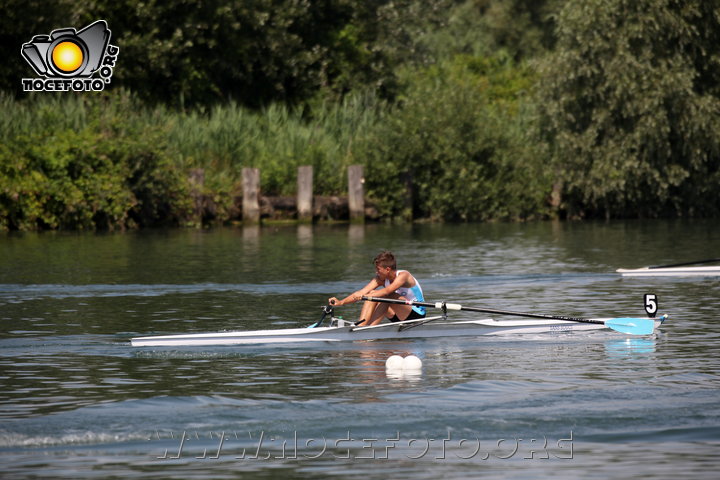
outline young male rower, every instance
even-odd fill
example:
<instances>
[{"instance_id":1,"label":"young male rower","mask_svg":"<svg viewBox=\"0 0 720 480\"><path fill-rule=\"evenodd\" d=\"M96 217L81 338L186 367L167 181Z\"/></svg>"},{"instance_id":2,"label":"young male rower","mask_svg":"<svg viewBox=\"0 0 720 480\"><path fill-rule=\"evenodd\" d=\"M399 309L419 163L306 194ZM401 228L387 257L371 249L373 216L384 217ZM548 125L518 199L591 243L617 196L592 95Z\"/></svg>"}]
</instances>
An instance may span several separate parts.
<instances>
[{"instance_id":1,"label":"young male rower","mask_svg":"<svg viewBox=\"0 0 720 480\"><path fill-rule=\"evenodd\" d=\"M370 296L424 302L422 289L418 281L406 270L397 270L396 260L393 254L387 250L374 257L375 276L366 286L341 300L333 297L327 301L332 305L340 306L361 301L363 296ZM361 311L360 318L356 325L369 326L379 324L385 317L394 322L424 318L426 314L424 307L366 301Z\"/></svg>"}]
</instances>

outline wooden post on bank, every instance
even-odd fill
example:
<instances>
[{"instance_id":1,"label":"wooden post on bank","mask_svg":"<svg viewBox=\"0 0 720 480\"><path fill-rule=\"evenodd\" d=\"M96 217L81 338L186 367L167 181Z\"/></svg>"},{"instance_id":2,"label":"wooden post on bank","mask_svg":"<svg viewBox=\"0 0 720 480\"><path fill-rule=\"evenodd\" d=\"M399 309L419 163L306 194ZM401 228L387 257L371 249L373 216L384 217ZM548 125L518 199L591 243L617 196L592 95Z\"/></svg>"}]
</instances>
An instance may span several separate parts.
<instances>
[{"instance_id":1,"label":"wooden post on bank","mask_svg":"<svg viewBox=\"0 0 720 480\"><path fill-rule=\"evenodd\" d=\"M243 223L259 223L260 219L259 197L260 187L260 173L258 168L243 168L242 173L243 199Z\"/></svg>"},{"instance_id":2,"label":"wooden post on bank","mask_svg":"<svg viewBox=\"0 0 720 480\"><path fill-rule=\"evenodd\" d=\"M351 222L360 223L364 222L364 188L363 165L352 165L348 167L348 197L350 220Z\"/></svg>"},{"instance_id":3,"label":"wooden post on bank","mask_svg":"<svg viewBox=\"0 0 720 480\"><path fill-rule=\"evenodd\" d=\"M312 221L313 193L313 166L298 166L297 193L297 214L299 222L308 222Z\"/></svg>"}]
</instances>

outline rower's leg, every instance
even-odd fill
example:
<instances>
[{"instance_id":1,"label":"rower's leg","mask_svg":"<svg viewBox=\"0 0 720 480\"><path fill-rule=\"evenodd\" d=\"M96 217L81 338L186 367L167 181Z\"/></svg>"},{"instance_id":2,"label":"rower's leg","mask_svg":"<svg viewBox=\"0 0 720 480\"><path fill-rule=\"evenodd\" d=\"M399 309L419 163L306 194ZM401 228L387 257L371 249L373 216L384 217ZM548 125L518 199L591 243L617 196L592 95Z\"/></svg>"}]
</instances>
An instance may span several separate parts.
<instances>
[{"instance_id":1,"label":"rower's leg","mask_svg":"<svg viewBox=\"0 0 720 480\"><path fill-rule=\"evenodd\" d=\"M377 302L365 301L362 308L359 321L357 323L358 325L367 326L369 325L368 321L372 316L375 309L378 304Z\"/></svg>"},{"instance_id":2,"label":"rower's leg","mask_svg":"<svg viewBox=\"0 0 720 480\"><path fill-rule=\"evenodd\" d=\"M389 319L395 316L401 321L405 321L412 311L412 305L394 304L389 310L388 314L386 315ZM393 293L387 297L400 300L408 300L404 297Z\"/></svg>"},{"instance_id":3,"label":"rower's leg","mask_svg":"<svg viewBox=\"0 0 720 480\"><path fill-rule=\"evenodd\" d=\"M391 306L387 303L373 302L366 301L362 309L360 320L363 326L370 326L379 324L385 318L391 319L396 316L402 321L408 317L412 310L411 305L395 305ZM393 293L386 298L407 300L405 298Z\"/></svg>"},{"instance_id":4,"label":"rower's leg","mask_svg":"<svg viewBox=\"0 0 720 480\"><path fill-rule=\"evenodd\" d=\"M379 303L375 308L368 322L366 322L366 325L370 326L379 324L385 317L390 318L394 315L388 304L384 303Z\"/></svg>"},{"instance_id":5,"label":"rower's leg","mask_svg":"<svg viewBox=\"0 0 720 480\"><path fill-rule=\"evenodd\" d=\"M396 315L400 321L406 320L412 311L412 307L409 305L393 305L394 314L392 315ZM390 318L393 316L389 317Z\"/></svg>"}]
</instances>

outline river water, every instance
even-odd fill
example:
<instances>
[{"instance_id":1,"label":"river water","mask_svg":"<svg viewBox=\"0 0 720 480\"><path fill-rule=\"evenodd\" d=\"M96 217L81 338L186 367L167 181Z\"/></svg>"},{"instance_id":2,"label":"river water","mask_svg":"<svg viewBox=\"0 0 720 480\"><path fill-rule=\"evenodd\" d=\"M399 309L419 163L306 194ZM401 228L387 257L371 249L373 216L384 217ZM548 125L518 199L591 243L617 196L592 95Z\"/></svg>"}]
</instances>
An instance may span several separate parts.
<instances>
[{"instance_id":1,"label":"river water","mask_svg":"<svg viewBox=\"0 0 720 480\"><path fill-rule=\"evenodd\" d=\"M488 478L715 478L720 454L720 277L666 278L621 278L614 269L720 257L720 223L708 221L630 221L626 222L439 225L300 226L94 234L45 233L1 236L0 243L0 478L403 478L422 479L483 477ZM422 282L426 298L508 310L579 316L644 316L643 294L654 294L670 319L655 336L631 337L610 331L309 345L179 348L133 348L128 340L136 335L301 327L317 321L327 297L345 295L367 282L373 273L372 257L387 247ZM419 374L387 374L384 361L392 354L420 356L424 367ZM354 318L359 306L348 306L339 313ZM472 319L478 315L458 312L451 318Z\"/></svg>"}]
</instances>

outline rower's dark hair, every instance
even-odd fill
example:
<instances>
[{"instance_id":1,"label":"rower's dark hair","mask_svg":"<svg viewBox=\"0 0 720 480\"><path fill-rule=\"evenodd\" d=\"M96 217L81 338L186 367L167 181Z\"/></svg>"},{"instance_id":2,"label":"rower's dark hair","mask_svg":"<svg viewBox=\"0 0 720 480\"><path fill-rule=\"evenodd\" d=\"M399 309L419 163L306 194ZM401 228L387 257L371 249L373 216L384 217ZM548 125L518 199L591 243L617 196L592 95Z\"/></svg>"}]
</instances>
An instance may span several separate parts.
<instances>
[{"instance_id":1,"label":"rower's dark hair","mask_svg":"<svg viewBox=\"0 0 720 480\"><path fill-rule=\"evenodd\" d=\"M377 255L374 260L374 263L376 266L389 267L393 270L397 270L397 266L395 257L393 253L386 250Z\"/></svg>"}]
</instances>

